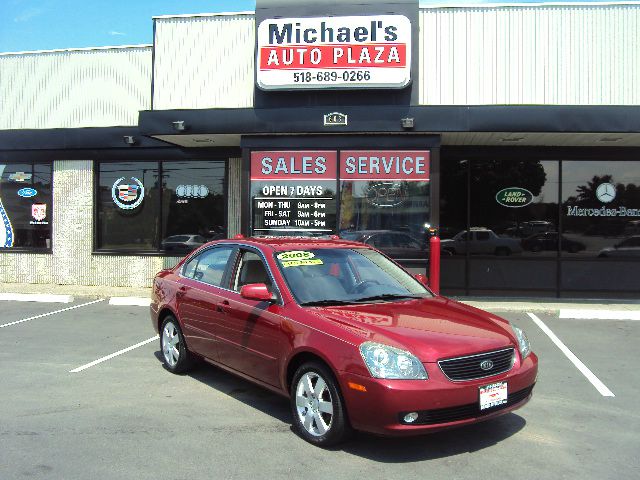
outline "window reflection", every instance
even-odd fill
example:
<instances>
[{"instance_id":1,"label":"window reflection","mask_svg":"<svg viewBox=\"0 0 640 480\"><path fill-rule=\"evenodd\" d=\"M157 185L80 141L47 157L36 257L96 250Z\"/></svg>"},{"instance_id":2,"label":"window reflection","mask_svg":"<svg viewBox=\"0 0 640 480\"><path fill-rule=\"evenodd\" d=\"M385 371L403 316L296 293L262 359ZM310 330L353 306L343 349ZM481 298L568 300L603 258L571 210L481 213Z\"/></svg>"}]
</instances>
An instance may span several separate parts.
<instances>
[{"instance_id":1,"label":"window reflection","mask_svg":"<svg viewBox=\"0 0 640 480\"><path fill-rule=\"evenodd\" d=\"M53 213L51 185L52 175L52 163L10 163L0 164L0 249L51 249L51 228Z\"/></svg>"},{"instance_id":2,"label":"window reflection","mask_svg":"<svg viewBox=\"0 0 640 480\"><path fill-rule=\"evenodd\" d=\"M640 162L610 161L603 162L587 161L564 161L563 166L563 199L562 203L563 231L567 237L584 245L583 250L568 253L578 253L584 256L601 258L640 257Z\"/></svg>"},{"instance_id":3,"label":"window reflection","mask_svg":"<svg viewBox=\"0 0 640 480\"><path fill-rule=\"evenodd\" d=\"M426 249L428 244L427 232L430 215L429 195L430 183L425 181L349 181L341 181L340 236L345 239L362 242L374 246L393 258L404 259L423 259L427 257Z\"/></svg>"}]
</instances>

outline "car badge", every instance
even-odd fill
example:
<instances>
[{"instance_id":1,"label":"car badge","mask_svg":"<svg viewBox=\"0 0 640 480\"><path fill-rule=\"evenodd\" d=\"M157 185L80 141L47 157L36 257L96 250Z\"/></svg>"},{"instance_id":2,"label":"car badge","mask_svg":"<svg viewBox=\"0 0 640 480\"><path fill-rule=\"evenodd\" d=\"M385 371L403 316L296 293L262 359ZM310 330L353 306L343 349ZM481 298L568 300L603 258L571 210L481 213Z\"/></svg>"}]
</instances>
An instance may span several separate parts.
<instances>
[{"instance_id":1,"label":"car badge","mask_svg":"<svg viewBox=\"0 0 640 480\"><path fill-rule=\"evenodd\" d=\"M16 172L10 175L9 174L9 179L15 182L24 182L32 179L32 174L30 173L20 172Z\"/></svg>"},{"instance_id":2,"label":"car badge","mask_svg":"<svg viewBox=\"0 0 640 480\"><path fill-rule=\"evenodd\" d=\"M485 371L487 371L492 369L494 365L492 361L490 360L485 360L480 363L480 368Z\"/></svg>"},{"instance_id":3,"label":"car badge","mask_svg":"<svg viewBox=\"0 0 640 480\"><path fill-rule=\"evenodd\" d=\"M32 204L32 216L35 220L39 222L43 221L46 217L46 204Z\"/></svg>"},{"instance_id":4,"label":"car badge","mask_svg":"<svg viewBox=\"0 0 640 480\"><path fill-rule=\"evenodd\" d=\"M131 177L124 183L126 177L121 177L115 181L112 187L112 198L115 204L120 208L126 210L134 209L140 205L144 197L144 187L141 181L135 177Z\"/></svg>"},{"instance_id":5,"label":"car badge","mask_svg":"<svg viewBox=\"0 0 640 480\"><path fill-rule=\"evenodd\" d=\"M17 191L18 195L25 198L29 198L37 195L37 190L33 189L34 188L26 187L28 188L23 188Z\"/></svg>"}]
</instances>

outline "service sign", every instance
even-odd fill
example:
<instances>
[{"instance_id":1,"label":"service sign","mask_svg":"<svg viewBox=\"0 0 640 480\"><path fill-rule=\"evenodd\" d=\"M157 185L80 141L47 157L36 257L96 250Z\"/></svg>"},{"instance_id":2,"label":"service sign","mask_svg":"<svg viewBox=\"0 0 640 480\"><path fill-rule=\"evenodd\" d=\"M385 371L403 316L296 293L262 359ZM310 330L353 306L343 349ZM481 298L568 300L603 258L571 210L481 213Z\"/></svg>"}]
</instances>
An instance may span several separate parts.
<instances>
[{"instance_id":1,"label":"service sign","mask_svg":"<svg viewBox=\"0 0 640 480\"><path fill-rule=\"evenodd\" d=\"M348 151L342 150L340 160L341 171L340 180L385 180L408 181L429 181L430 151L390 151L386 150L366 151Z\"/></svg>"},{"instance_id":2,"label":"service sign","mask_svg":"<svg viewBox=\"0 0 640 480\"><path fill-rule=\"evenodd\" d=\"M257 36L257 86L265 90L334 88L338 89L371 88L403 88L411 82L411 24L409 19L402 15L376 15L367 16L267 19L259 24Z\"/></svg>"}]
</instances>

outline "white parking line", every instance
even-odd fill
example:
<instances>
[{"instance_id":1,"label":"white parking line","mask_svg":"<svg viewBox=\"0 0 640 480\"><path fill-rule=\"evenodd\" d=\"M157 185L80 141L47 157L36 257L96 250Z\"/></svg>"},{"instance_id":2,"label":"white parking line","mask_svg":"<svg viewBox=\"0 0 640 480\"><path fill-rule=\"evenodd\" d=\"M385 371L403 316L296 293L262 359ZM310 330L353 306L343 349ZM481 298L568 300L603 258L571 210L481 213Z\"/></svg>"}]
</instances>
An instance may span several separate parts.
<instances>
[{"instance_id":1,"label":"white parking line","mask_svg":"<svg viewBox=\"0 0 640 480\"><path fill-rule=\"evenodd\" d=\"M156 334L155 336L134 345L118 351L114 353L96 360L92 362L76 368L68 372L70 373L77 373L101 363L135 349L152 342L158 339L160 337Z\"/></svg>"},{"instance_id":2,"label":"white parking line","mask_svg":"<svg viewBox=\"0 0 640 480\"><path fill-rule=\"evenodd\" d=\"M42 294L31 294L9 293L0 293L0 300L13 301L38 302L51 303L71 303L74 301L74 297L70 295Z\"/></svg>"},{"instance_id":3,"label":"white parking line","mask_svg":"<svg viewBox=\"0 0 640 480\"><path fill-rule=\"evenodd\" d=\"M151 298L139 297L111 297L109 301L109 305L126 306L149 306L151 302Z\"/></svg>"},{"instance_id":4,"label":"white parking line","mask_svg":"<svg viewBox=\"0 0 640 480\"><path fill-rule=\"evenodd\" d=\"M612 320L640 320L640 311L622 310L608 310L586 309L560 309L559 318L566 319L589 319Z\"/></svg>"},{"instance_id":5,"label":"white parking line","mask_svg":"<svg viewBox=\"0 0 640 480\"><path fill-rule=\"evenodd\" d=\"M30 317L16 321L0 325L0 328L8 327L9 326L18 324L40 318L71 310L79 308L90 305L96 303L104 301L104 299L99 299L97 300L62 309Z\"/></svg>"},{"instance_id":6,"label":"white parking line","mask_svg":"<svg viewBox=\"0 0 640 480\"><path fill-rule=\"evenodd\" d=\"M550 330L548 326L533 313L527 313L531 318L541 329L558 347L576 367L593 385L603 396L612 397L616 397L593 373L576 355L572 353L566 345Z\"/></svg>"}]
</instances>

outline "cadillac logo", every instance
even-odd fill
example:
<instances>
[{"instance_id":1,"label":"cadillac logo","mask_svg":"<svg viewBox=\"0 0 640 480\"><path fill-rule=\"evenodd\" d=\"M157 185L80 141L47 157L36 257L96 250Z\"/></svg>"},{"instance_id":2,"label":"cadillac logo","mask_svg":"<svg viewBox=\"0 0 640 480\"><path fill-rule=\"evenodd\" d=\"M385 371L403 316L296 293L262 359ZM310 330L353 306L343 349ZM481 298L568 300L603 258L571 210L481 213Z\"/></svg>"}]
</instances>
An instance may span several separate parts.
<instances>
[{"instance_id":1,"label":"cadillac logo","mask_svg":"<svg viewBox=\"0 0 640 480\"><path fill-rule=\"evenodd\" d=\"M492 369L494 364L493 363L491 360L485 360L480 363L480 368L485 371L491 370Z\"/></svg>"},{"instance_id":2,"label":"cadillac logo","mask_svg":"<svg viewBox=\"0 0 640 480\"><path fill-rule=\"evenodd\" d=\"M141 181L135 177L131 177L125 182L125 177L121 177L113 184L112 191L112 198L115 204L120 208L126 210L134 209L140 205L144 197L144 187Z\"/></svg>"}]
</instances>

